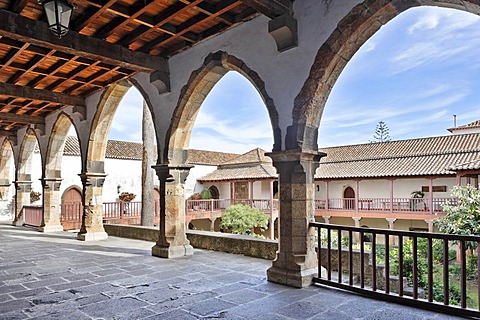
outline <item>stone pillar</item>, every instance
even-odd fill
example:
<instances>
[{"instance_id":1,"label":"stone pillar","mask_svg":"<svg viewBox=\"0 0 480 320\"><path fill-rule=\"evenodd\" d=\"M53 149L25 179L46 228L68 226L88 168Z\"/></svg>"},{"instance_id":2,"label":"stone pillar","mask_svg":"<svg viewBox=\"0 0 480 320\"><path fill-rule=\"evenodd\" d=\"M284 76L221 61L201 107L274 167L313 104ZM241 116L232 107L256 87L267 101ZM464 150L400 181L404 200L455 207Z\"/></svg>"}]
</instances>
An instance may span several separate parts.
<instances>
[{"instance_id":1,"label":"stone pillar","mask_svg":"<svg viewBox=\"0 0 480 320\"><path fill-rule=\"evenodd\" d=\"M41 180L43 189L43 214L42 225L38 229L38 231L46 233L51 232L56 232L63 231L63 227L60 221L60 185L62 179L58 178L43 178L39 180Z\"/></svg>"},{"instance_id":2,"label":"stone pillar","mask_svg":"<svg viewBox=\"0 0 480 320\"><path fill-rule=\"evenodd\" d=\"M154 214L155 216L153 191L154 185L154 171L151 166L155 164L154 153L155 144L154 141L155 135L153 122L151 114L145 101L144 100L143 107L142 136L143 144L142 167L142 198L141 221L142 226L154 226Z\"/></svg>"},{"instance_id":3,"label":"stone pillar","mask_svg":"<svg viewBox=\"0 0 480 320\"><path fill-rule=\"evenodd\" d=\"M30 205L30 195L32 182L26 180L18 180L14 181L16 191L15 198L15 214L13 222L12 220L12 225L17 226L22 226L25 222L25 218L23 214L23 205ZM30 180L30 176L27 177L27 179Z\"/></svg>"},{"instance_id":4,"label":"stone pillar","mask_svg":"<svg viewBox=\"0 0 480 320\"><path fill-rule=\"evenodd\" d=\"M160 229L159 238L156 244L152 249L152 255L165 258L172 258L184 256L193 255L193 248L186 236L185 223L185 207L184 184L190 169L194 166L179 166L157 165L152 167L154 168L160 181Z\"/></svg>"},{"instance_id":5,"label":"stone pillar","mask_svg":"<svg viewBox=\"0 0 480 320\"><path fill-rule=\"evenodd\" d=\"M323 218L326 224L330 224L330 220L331 216L323 216Z\"/></svg>"},{"instance_id":6,"label":"stone pillar","mask_svg":"<svg viewBox=\"0 0 480 320\"><path fill-rule=\"evenodd\" d=\"M386 218L387 221L389 225L389 229L392 230L394 230L394 224L397 219L395 218ZM397 237L395 236L390 236L390 244L392 245L396 245L397 241L396 242Z\"/></svg>"},{"instance_id":7,"label":"stone pillar","mask_svg":"<svg viewBox=\"0 0 480 320\"><path fill-rule=\"evenodd\" d=\"M314 221L315 203L315 193L314 174L319 165L320 155L316 153L305 153L294 151L286 151L267 154L271 158L279 176L280 197L279 195L280 204L279 249L271 267L267 271L268 281L274 282L295 287L305 287L310 285L313 277L317 274L317 256L315 250L315 228L309 228L309 223Z\"/></svg>"},{"instance_id":8,"label":"stone pillar","mask_svg":"<svg viewBox=\"0 0 480 320\"><path fill-rule=\"evenodd\" d=\"M77 240L87 241L102 240L108 238L108 235L105 231L103 225L103 201L102 197L103 187L106 175L105 173L97 173L88 172L80 174L83 186L83 196L82 200L84 208L82 219L82 225L80 231L77 235Z\"/></svg>"},{"instance_id":9,"label":"stone pillar","mask_svg":"<svg viewBox=\"0 0 480 320\"><path fill-rule=\"evenodd\" d=\"M212 217L210 225L210 231L213 231L211 232L215 231L215 224L216 218L214 217Z\"/></svg>"},{"instance_id":10,"label":"stone pillar","mask_svg":"<svg viewBox=\"0 0 480 320\"><path fill-rule=\"evenodd\" d=\"M362 218L363 217L353 217L351 218L355 221L354 222L355 227L360 227L360 222ZM356 243L360 242L360 234L358 232L354 232L353 235L353 239Z\"/></svg>"},{"instance_id":11,"label":"stone pillar","mask_svg":"<svg viewBox=\"0 0 480 320\"><path fill-rule=\"evenodd\" d=\"M434 231L434 225L433 220L425 220L426 224L427 222L428 228L428 232L433 233Z\"/></svg>"}]
</instances>

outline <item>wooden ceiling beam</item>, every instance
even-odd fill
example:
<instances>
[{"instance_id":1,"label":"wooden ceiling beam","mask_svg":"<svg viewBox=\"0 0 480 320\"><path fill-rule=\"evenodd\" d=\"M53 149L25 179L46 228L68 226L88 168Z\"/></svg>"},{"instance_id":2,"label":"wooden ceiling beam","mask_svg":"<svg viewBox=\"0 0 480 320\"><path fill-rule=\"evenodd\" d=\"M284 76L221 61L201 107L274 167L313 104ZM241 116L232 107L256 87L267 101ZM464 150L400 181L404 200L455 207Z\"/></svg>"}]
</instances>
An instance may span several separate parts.
<instances>
[{"instance_id":1,"label":"wooden ceiling beam","mask_svg":"<svg viewBox=\"0 0 480 320\"><path fill-rule=\"evenodd\" d=\"M88 24L95 20L102 14L112 5L117 1L115 0L109 0L108 2L104 4L105 5L100 8L98 8L90 7L86 9L82 17L70 25L75 26L73 29L77 32L81 32Z\"/></svg>"},{"instance_id":2,"label":"wooden ceiling beam","mask_svg":"<svg viewBox=\"0 0 480 320\"><path fill-rule=\"evenodd\" d=\"M53 92L46 90L35 89L27 86L20 86L4 83L0 83L0 95L4 95L14 97L39 101L51 102L63 105L85 106L85 100L81 97L75 96L71 96L66 94Z\"/></svg>"},{"instance_id":3,"label":"wooden ceiling beam","mask_svg":"<svg viewBox=\"0 0 480 320\"><path fill-rule=\"evenodd\" d=\"M215 6L215 12L210 15L200 14L186 21L178 26L178 31L175 35L169 36L164 35L155 39L148 43L143 46L140 51L149 53L156 48L164 45L179 37L195 28L198 24L210 21L240 5L240 2L236 0L224 0Z\"/></svg>"},{"instance_id":4,"label":"wooden ceiling beam","mask_svg":"<svg viewBox=\"0 0 480 320\"><path fill-rule=\"evenodd\" d=\"M291 0L239 0L246 5L252 8L266 16L272 19L276 18L284 14L292 15L293 11L293 5Z\"/></svg>"},{"instance_id":5,"label":"wooden ceiling beam","mask_svg":"<svg viewBox=\"0 0 480 320\"><path fill-rule=\"evenodd\" d=\"M21 13L26 6L29 1L30 0L13 0L10 6L10 11L11 11L15 13Z\"/></svg>"},{"instance_id":6,"label":"wooden ceiling beam","mask_svg":"<svg viewBox=\"0 0 480 320\"><path fill-rule=\"evenodd\" d=\"M7 112L0 112L0 121L6 121L25 124L45 124L45 120L43 117L27 115L23 114L19 114Z\"/></svg>"},{"instance_id":7,"label":"wooden ceiling beam","mask_svg":"<svg viewBox=\"0 0 480 320\"><path fill-rule=\"evenodd\" d=\"M0 36L4 36L16 40L26 42L43 47L90 59L102 61L111 64L138 71L150 72L154 70L158 70L168 72L168 64L167 60L161 57L152 56L141 52L136 52L115 44L111 44L96 38L82 35L72 31L68 32L62 39L59 39L50 31L45 23L29 19L5 10L0 9Z\"/></svg>"}]
</instances>

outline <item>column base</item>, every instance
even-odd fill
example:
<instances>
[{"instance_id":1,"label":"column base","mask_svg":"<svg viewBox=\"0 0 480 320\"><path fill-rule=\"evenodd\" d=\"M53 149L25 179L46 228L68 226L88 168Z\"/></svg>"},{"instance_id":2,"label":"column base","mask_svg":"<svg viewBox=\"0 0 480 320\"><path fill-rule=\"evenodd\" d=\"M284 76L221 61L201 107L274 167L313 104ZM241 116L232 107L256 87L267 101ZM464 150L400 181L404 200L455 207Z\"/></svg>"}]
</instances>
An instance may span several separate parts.
<instances>
[{"instance_id":1,"label":"column base","mask_svg":"<svg viewBox=\"0 0 480 320\"><path fill-rule=\"evenodd\" d=\"M42 226L37 229L40 232L46 233L63 232L64 230L62 225L53 225L49 226Z\"/></svg>"},{"instance_id":2,"label":"column base","mask_svg":"<svg viewBox=\"0 0 480 320\"><path fill-rule=\"evenodd\" d=\"M20 219L12 222L12 226L15 226L20 227L24 225L24 223L23 219Z\"/></svg>"},{"instance_id":3,"label":"column base","mask_svg":"<svg viewBox=\"0 0 480 320\"><path fill-rule=\"evenodd\" d=\"M89 232L85 233L78 233L77 236L77 240L84 241L93 241L104 240L108 238L108 234L105 232Z\"/></svg>"},{"instance_id":4,"label":"column base","mask_svg":"<svg viewBox=\"0 0 480 320\"><path fill-rule=\"evenodd\" d=\"M156 245L152 247L152 255L155 256L165 258L176 258L186 256L190 256L194 254L193 247L190 245L172 246L167 247L161 246L157 244Z\"/></svg>"},{"instance_id":5,"label":"column base","mask_svg":"<svg viewBox=\"0 0 480 320\"><path fill-rule=\"evenodd\" d=\"M268 281L276 283L293 287L302 288L310 286L312 283L313 276L317 276L318 270L315 268L299 271L288 270L272 266L267 271L267 279Z\"/></svg>"}]
</instances>

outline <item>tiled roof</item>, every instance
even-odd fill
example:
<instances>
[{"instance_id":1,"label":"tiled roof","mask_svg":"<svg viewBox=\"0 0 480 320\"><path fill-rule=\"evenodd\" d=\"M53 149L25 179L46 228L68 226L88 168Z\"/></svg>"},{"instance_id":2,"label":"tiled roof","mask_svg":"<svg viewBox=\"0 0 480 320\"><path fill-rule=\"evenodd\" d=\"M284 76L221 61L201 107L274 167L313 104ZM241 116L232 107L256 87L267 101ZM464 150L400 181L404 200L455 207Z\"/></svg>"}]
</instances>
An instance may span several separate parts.
<instances>
[{"instance_id":1,"label":"tiled roof","mask_svg":"<svg viewBox=\"0 0 480 320\"><path fill-rule=\"evenodd\" d=\"M273 179L277 178L276 169L273 167L271 158L265 156L265 151L259 148L257 148L243 154L232 160L224 163L219 166L217 170L197 180L203 182L207 182L233 180L258 179Z\"/></svg>"},{"instance_id":2,"label":"tiled roof","mask_svg":"<svg viewBox=\"0 0 480 320\"><path fill-rule=\"evenodd\" d=\"M214 165L216 166L229 161L239 156L239 154L227 153L210 151L191 149L189 149L188 154L188 158L187 162L190 164L195 164Z\"/></svg>"},{"instance_id":3,"label":"tiled roof","mask_svg":"<svg viewBox=\"0 0 480 320\"><path fill-rule=\"evenodd\" d=\"M451 166L449 169L456 171L467 170L480 170L480 159L475 160L470 162L458 164Z\"/></svg>"},{"instance_id":4,"label":"tiled roof","mask_svg":"<svg viewBox=\"0 0 480 320\"><path fill-rule=\"evenodd\" d=\"M114 140L107 141L106 158L114 159L133 160L142 160L142 144L140 143ZM218 165L239 156L238 154L227 153L189 149L188 158L187 162L191 164ZM69 135L66 140L64 151L64 155L73 156L80 156L80 149L77 138ZM155 153L156 155L156 148Z\"/></svg>"},{"instance_id":5,"label":"tiled roof","mask_svg":"<svg viewBox=\"0 0 480 320\"><path fill-rule=\"evenodd\" d=\"M447 168L455 165L480 160L480 134L464 134L462 135L455 135L425 138L346 146L327 148L320 150L328 155L321 159L320 167L317 171L316 178L328 179L343 178L414 176L437 175L451 175L455 173Z\"/></svg>"},{"instance_id":6,"label":"tiled roof","mask_svg":"<svg viewBox=\"0 0 480 320\"><path fill-rule=\"evenodd\" d=\"M256 148L244 154L240 155L238 155L233 159L224 163L222 163L222 166L245 165L245 164L254 163L270 163L271 165L272 161L270 157L265 156L265 150L264 150L260 148Z\"/></svg>"},{"instance_id":7,"label":"tiled roof","mask_svg":"<svg viewBox=\"0 0 480 320\"><path fill-rule=\"evenodd\" d=\"M446 129L451 132L464 130L469 129L480 128L480 120L478 120L473 122L472 122L468 124L452 128Z\"/></svg>"}]
</instances>

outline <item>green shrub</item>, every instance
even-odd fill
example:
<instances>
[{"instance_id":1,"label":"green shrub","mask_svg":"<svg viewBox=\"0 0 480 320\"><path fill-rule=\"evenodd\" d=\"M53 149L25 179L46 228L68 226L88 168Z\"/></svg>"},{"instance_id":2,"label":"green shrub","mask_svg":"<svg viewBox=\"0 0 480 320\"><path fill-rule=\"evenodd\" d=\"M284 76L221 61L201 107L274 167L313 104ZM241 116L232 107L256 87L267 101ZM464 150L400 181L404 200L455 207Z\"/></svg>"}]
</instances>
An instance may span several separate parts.
<instances>
[{"instance_id":1,"label":"green shrub","mask_svg":"<svg viewBox=\"0 0 480 320\"><path fill-rule=\"evenodd\" d=\"M222 216L221 228L226 229L231 229L233 233L239 234L250 235L254 235L253 228L260 228L262 231L266 229L268 225L268 216L258 209L247 206L246 205L238 204L239 205L234 205L226 209L224 214Z\"/></svg>"},{"instance_id":2,"label":"green shrub","mask_svg":"<svg viewBox=\"0 0 480 320\"><path fill-rule=\"evenodd\" d=\"M210 199L212 198L211 193L209 189L203 189L200 194L200 198L204 200Z\"/></svg>"}]
</instances>

